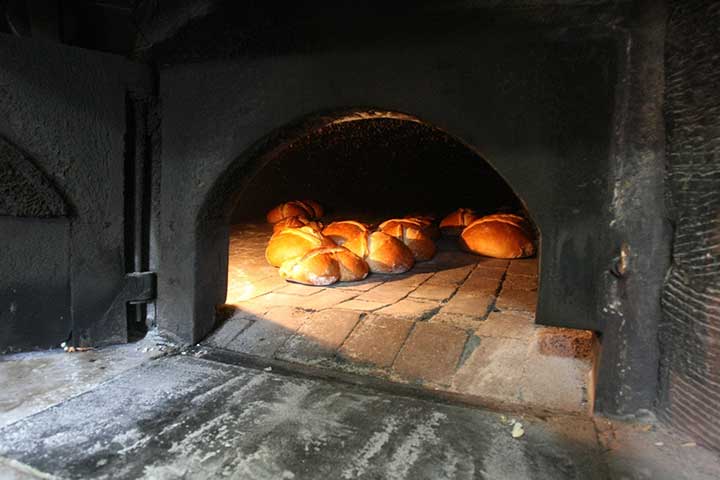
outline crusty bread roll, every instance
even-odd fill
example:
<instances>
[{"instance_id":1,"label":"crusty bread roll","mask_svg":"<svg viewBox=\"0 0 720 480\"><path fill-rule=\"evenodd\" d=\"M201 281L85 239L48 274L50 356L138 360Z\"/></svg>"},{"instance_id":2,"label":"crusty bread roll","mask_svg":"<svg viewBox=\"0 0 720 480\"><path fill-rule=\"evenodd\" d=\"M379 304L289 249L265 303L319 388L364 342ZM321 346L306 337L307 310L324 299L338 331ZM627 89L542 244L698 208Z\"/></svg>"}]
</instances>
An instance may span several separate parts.
<instances>
[{"instance_id":1,"label":"crusty bread roll","mask_svg":"<svg viewBox=\"0 0 720 480\"><path fill-rule=\"evenodd\" d=\"M328 285L340 281L356 281L364 279L367 275L369 270L367 263L344 247L322 247L311 250L301 257L287 260L281 266L279 272L282 278L291 281L311 285Z\"/></svg>"},{"instance_id":2,"label":"crusty bread roll","mask_svg":"<svg viewBox=\"0 0 720 480\"><path fill-rule=\"evenodd\" d=\"M366 225L356 221L349 220L343 221L332 222L323 229L322 234L333 240L338 245L343 246L346 242L356 240L360 237L366 235L369 231Z\"/></svg>"},{"instance_id":3,"label":"crusty bread roll","mask_svg":"<svg viewBox=\"0 0 720 480\"><path fill-rule=\"evenodd\" d=\"M310 227L319 232L321 232L323 228L322 223L318 222L319 221L310 220L306 217L302 216L294 216L292 217L288 217L276 223L273 227L273 232L276 233L287 228L300 228L304 226Z\"/></svg>"},{"instance_id":4,"label":"crusty bread roll","mask_svg":"<svg viewBox=\"0 0 720 480\"><path fill-rule=\"evenodd\" d=\"M405 244L412 252L416 261L423 261L430 260L435 254L437 249L435 243L423 229L423 222L413 219L391 219L380 224L379 230L396 238Z\"/></svg>"},{"instance_id":5,"label":"crusty bread roll","mask_svg":"<svg viewBox=\"0 0 720 480\"><path fill-rule=\"evenodd\" d=\"M402 273L412 268L415 260L412 251L400 241L386 233L380 232L371 233L366 225L356 221L349 220L334 222L323 229L323 235L333 240L337 244L343 246L367 262L371 272L378 273Z\"/></svg>"},{"instance_id":6,"label":"crusty bread roll","mask_svg":"<svg viewBox=\"0 0 720 480\"><path fill-rule=\"evenodd\" d=\"M301 202L312 209L314 214L313 217L316 218L321 218L324 214L324 210L323 208L317 201L313 200L303 200Z\"/></svg>"},{"instance_id":7,"label":"crusty bread roll","mask_svg":"<svg viewBox=\"0 0 720 480\"><path fill-rule=\"evenodd\" d=\"M287 228L273 235L270 240L266 249L266 259L272 265L278 267L285 261L289 259L301 256L315 248L326 246L335 246L333 241L310 227L307 226L299 228Z\"/></svg>"},{"instance_id":8,"label":"crusty bread roll","mask_svg":"<svg viewBox=\"0 0 720 480\"><path fill-rule=\"evenodd\" d=\"M303 216L309 219L314 219L322 216L322 208L316 201L303 201L295 200L280 204L269 211L266 216L267 222L274 224L288 217Z\"/></svg>"},{"instance_id":9,"label":"crusty bread roll","mask_svg":"<svg viewBox=\"0 0 720 480\"><path fill-rule=\"evenodd\" d=\"M359 235L344 243L344 247L366 261L371 272L376 273L394 274L403 273L409 270L413 266L415 261L413 254L407 246L397 239L383 232L366 233Z\"/></svg>"},{"instance_id":10,"label":"crusty bread roll","mask_svg":"<svg viewBox=\"0 0 720 480\"><path fill-rule=\"evenodd\" d=\"M511 259L531 256L535 253L534 238L532 229L526 219L517 215L509 214L494 214L477 219L466 228L461 235L461 245L471 252L490 257Z\"/></svg>"},{"instance_id":11,"label":"crusty bread roll","mask_svg":"<svg viewBox=\"0 0 720 480\"><path fill-rule=\"evenodd\" d=\"M409 215L404 218L406 219L415 220L419 222L423 225L423 229L424 233L434 240L440 239L440 230L436 224L436 220L434 217L426 215Z\"/></svg>"},{"instance_id":12,"label":"crusty bread roll","mask_svg":"<svg viewBox=\"0 0 720 480\"><path fill-rule=\"evenodd\" d=\"M440 223L440 229L443 235L452 236L458 236L467 226L478 218L476 214L472 209L460 208L459 209L447 215Z\"/></svg>"}]
</instances>

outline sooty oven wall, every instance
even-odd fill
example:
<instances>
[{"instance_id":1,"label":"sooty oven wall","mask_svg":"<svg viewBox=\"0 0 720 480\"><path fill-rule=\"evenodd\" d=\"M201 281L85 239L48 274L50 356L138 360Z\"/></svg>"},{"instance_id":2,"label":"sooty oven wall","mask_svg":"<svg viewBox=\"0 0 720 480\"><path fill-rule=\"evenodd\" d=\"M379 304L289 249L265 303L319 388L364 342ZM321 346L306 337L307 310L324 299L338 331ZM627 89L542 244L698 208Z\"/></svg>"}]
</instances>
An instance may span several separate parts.
<instances>
[{"instance_id":1,"label":"sooty oven wall","mask_svg":"<svg viewBox=\"0 0 720 480\"><path fill-rule=\"evenodd\" d=\"M72 335L71 343L97 345L127 341L125 311L109 312L109 308L123 287L124 265L123 175L126 131L125 106L126 92L146 83L147 67L132 63L120 57L38 40L0 34L0 270L0 350L56 347Z\"/></svg>"},{"instance_id":2,"label":"sooty oven wall","mask_svg":"<svg viewBox=\"0 0 720 480\"><path fill-rule=\"evenodd\" d=\"M697 0L670 2L666 54L666 94L667 148L675 228L672 265L663 291L663 318L661 332L663 355L661 412L666 419L694 434L699 441L720 450L720 59L720 3Z\"/></svg>"},{"instance_id":3,"label":"sooty oven wall","mask_svg":"<svg viewBox=\"0 0 720 480\"><path fill-rule=\"evenodd\" d=\"M318 2L314 6L222 1L152 50L160 69L163 150L158 320L161 330L193 343L213 329L215 305L224 302L229 218L242 189L281 145L307 134L303 124L319 126L338 109L365 107L408 113L455 136L478 151L503 176L522 199L542 232L539 322L604 330L598 407L625 414L650 405L656 395L658 294L667 259L667 237L662 198L663 160L661 119L663 12L656 2L617 2L559 6L537 1L506 9L480 8L460 2L415 2L410 6L355 6L348 2Z\"/></svg>"},{"instance_id":4,"label":"sooty oven wall","mask_svg":"<svg viewBox=\"0 0 720 480\"><path fill-rule=\"evenodd\" d=\"M442 215L461 206L472 208L482 214L499 211L522 212L522 204L502 177L474 152L446 133L417 122L388 118L338 123L312 133L287 145L284 152L257 174L242 193L231 219L233 223L251 220L264 221L266 212L279 203L294 198L314 198L322 204L330 218L358 218L372 221L415 213Z\"/></svg>"}]
</instances>

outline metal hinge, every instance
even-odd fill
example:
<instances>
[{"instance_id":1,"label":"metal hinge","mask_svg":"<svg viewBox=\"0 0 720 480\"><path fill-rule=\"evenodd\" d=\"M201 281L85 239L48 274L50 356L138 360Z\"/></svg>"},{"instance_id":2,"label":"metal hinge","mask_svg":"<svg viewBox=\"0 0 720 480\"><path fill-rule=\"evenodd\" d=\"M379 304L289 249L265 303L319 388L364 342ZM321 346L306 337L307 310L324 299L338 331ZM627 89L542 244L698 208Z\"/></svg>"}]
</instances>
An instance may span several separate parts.
<instances>
[{"instance_id":1,"label":"metal hinge","mask_svg":"<svg viewBox=\"0 0 720 480\"><path fill-rule=\"evenodd\" d=\"M124 302L132 304L140 304L147 303L156 299L157 287L157 276L155 272L147 271L145 272L134 272L126 274L126 282L120 296Z\"/></svg>"}]
</instances>

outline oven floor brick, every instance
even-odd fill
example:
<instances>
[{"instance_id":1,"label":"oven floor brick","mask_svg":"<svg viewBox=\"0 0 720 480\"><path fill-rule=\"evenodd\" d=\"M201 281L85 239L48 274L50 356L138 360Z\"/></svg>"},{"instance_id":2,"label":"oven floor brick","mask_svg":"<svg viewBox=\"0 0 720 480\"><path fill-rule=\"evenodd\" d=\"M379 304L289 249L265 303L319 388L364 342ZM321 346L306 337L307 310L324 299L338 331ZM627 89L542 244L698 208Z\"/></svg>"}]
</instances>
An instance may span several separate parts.
<instances>
[{"instance_id":1,"label":"oven floor brick","mask_svg":"<svg viewBox=\"0 0 720 480\"><path fill-rule=\"evenodd\" d=\"M368 312L378 310L386 306L388 304L381 302L374 302L361 300L356 298L339 304L338 308L342 309L346 309L362 311Z\"/></svg>"},{"instance_id":2,"label":"oven floor brick","mask_svg":"<svg viewBox=\"0 0 720 480\"><path fill-rule=\"evenodd\" d=\"M361 312L335 309L318 312L311 315L293 336L289 338L276 354L277 358L288 361L309 364L318 363L333 357L336 351L352 331L360 320Z\"/></svg>"},{"instance_id":3,"label":"oven floor brick","mask_svg":"<svg viewBox=\"0 0 720 480\"><path fill-rule=\"evenodd\" d=\"M485 405L527 406L545 411L551 409L573 413L585 413L588 407L584 394L592 364L587 350L594 340L590 332L575 333L534 325L534 312L537 295L537 259L508 260L479 257L460 250L454 240L445 238L438 242L439 252L431 261L419 263L410 271L399 275L371 274L361 282L341 283L326 287L315 287L285 282L265 263L264 252L270 226L261 225L251 230L250 242L241 246L245 234L243 229L232 230L228 298L239 298L226 308L232 317L204 343L210 347L221 348L293 365L315 368L338 375L371 376L382 382L392 382L454 395ZM556 375L548 373L558 369L563 370Z\"/></svg>"},{"instance_id":4,"label":"oven floor brick","mask_svg":"<svg viewBox=\"0 0 720 480\"><path fill-rule=\"evenodd\" d=\"M537 299L537 292L526 290L503 288L496 302L496 307L501 310L512 310L528 312L535 312L535 310Z\"/></svg>"},{"instance_id":5,"label":"oven floor brick","mask_svg":"<svg viewBox=\"0 0 720 480\"><path fill-rule=\"evenodd\" d=\"M363 319L339 350L339 357L344 361L381 368L386 368L390 367L413 326L413 321L372 314Z\"/></svg>"},{"instance_id":6,"label":"oven floor brick","mask_svg":"<svg viewBox=\"0 0 720 480\"><path fill-rule=\"evenodd\" d=\"M519 340L504 338L484 337L473 343L474 347L456 373L452 381L451 389L455 391L478 395L500 404L516 405L521 403L521 388L528 347L527 343Z\"/></svg>"},{"instance_id":7,"label":"oven floor brick","mask_svg":"<svg viewBox=\"0 0 720 480\"><path fill-rule=\"evenodd\" d=\"M308 313L298 309L287 307L275 307L267 312L263 317L256 320L241 333L227 344L226 348L235 351L263 357L272 357L275 353L293 333L298 330L309 317Z\"/></svg>"},{"instance_id":8,"label":"oven floor brick","mask_svg":"<svg viewBox=\"0 0 720 480\"><path fill-rule=\"evenodd\" d=\"M488 309L494 300L493 296L489 294L461 294L459 293L452 297L449 301L439 312L444 313L456 314L480 318L484 317L487 313Z\"/></svg>"},{"instance_id":9,"label":"oven floor brick","mask_svg":"<svg viewBox=\"0 0 720 480\"><path fill-rule=\"evenodd\" d=\"M488 337L503 338L509 338L519 340L528 341L540 327L536 327L533 316L522 312L492 312L485 321L481 322L475 331L476 335Z\"/></svg>"},{"instance_id":10,"label":"oven floor brick","mask_svg":"<svg viewBox=\"0 0 720 480\"><path fill-rule=\"evenodd\" d=\"M379 310L378 313L393 317L420 320L424 318L439 308L436 302L419 299L410 298L406 298Z\"/></svg>"},{"instance_id":11,"label":"oven floor brick","mask_svg":"<svg viewBox=\"0 0 720 480\"><path fill-rule=\"evenodd\" d=\"M395 284L395 282L387 282L367 292L363 293L356 298L359 300L380 303L387 305L397 302L406 297L417 287L406 283L402 284Z\"/></svg>"},{"instance_id":12,"label":"oven floor brick","mask_svg":"<svg viewBox=\"0 0 720 480\"><path fill-rule=\"evenodd\" d=\"M453 285L440 285L425 283L409 294L410 297L432 300L439 302L443 302L452 296L458 288Z\"/></svg>"},{"instance_id":13,"label":"oven floor brick","mask_svg":"<svg viewBox=\"0 0 720 480\"><path fill-rule=\"evenodd\" d=\"M393 367L393 373L408 380L441 385L449 383L463 351L467 338L467 332L447 325L434 323L420 322L415 327L398 356Z\"/></svg>"}]
</instances>

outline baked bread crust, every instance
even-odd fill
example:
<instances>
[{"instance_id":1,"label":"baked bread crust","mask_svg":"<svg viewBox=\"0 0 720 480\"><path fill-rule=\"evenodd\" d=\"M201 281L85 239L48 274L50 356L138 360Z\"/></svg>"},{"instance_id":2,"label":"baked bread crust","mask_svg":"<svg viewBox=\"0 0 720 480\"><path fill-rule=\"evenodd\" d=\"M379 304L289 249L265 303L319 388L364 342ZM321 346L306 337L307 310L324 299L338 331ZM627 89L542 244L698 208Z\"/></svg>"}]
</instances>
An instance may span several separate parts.
<instances>
[{"instance_id":1,"label":"baked bread crust","mask_svg":"<svg viewBox=\"0 0 720 480\"><path fill-rule=\"evenodd\" d=\"M315 220L311 220L304 216L294 216L292 217L288 217L274 224L273 229L273 233L276 233L287 228L300 228L304 226L310 227L319 232L321 232L323 228L322 223Z\"/></svg>"},{"instance_id":2,"label":"baked bread crust","mask_svg":"<svg viewBox=\"0 0 720 480\"><path fill-rule=\"evenodd\" d=\"M375 232L366 236L365 245L366 255L363 257L367 263L371 272L377 273L394 274L404 273L412 268L415 262L412 251L403 243L392 236L382 232Z\"/></svg>"},{"instance_id":3,"label":"baked bread crust","mask_svg":"<svg viewBox=\"0 0 720 480\"><path fill-rule=\"evenodd\" d=\"M289 259L301 256L305 254L312 249L325 246L335 246L334 242L309 226L298 228L287 228L280 231L271 237L265 252L267 261L272 265L278 267L284 262Z\"/></svg>"},{"instance_id":4,"label":"baked bread crust","mask_svg":"<svg viewBox=\"0 0 720 480\"><path fill-rule=\"evenodd\" d=\"M471 252L490 257L509 259L528 257L535 254L534 236L531 226L525 218L512 214L494 214L477 219L462 231L460 243L463 247Z\"/></svg>"},{"instance_id":5,"label":"baked bread crust","mask_svg":"<svg viewBox=\"0 0 720 480\"><path fill-rule=\"evenodd\" d=\"M359 238L365 235L369 232L367 225L353 220L346 220L333 222L325 227L322 232L325 236L333 240L338 245L342 246L348 242L357 242ZM353 252L361 256L358 252Z\"/></svg>"},{"instance_id":6,"label":"baked bread crust","mask_svg":"<svg viewBox=\"0 0 720 480\"><path fill-rule=\"evenodd\" d=\"M384 222L379 226L379 230L398 239L406 245L411 251L416 261L426 261L431 259L435 254L437 250L435 243L429 235L425 232L423 222L415 219L392 219Z\"/></svg>"},{"instance_id":7,"label":"baked bread crust","mask_svg":"<svg viewBox=\"0 0 720 480\"><path fill-rule=\"evenodd\" d=\"M322 247L311 250L302 256L287 260L280 266L279 275L286 280L309 285L329 285L338 281L356 281L364 279L368 275L369 269L367 263L343 247Z\"/></svg>"},{"instance_id":8,"label":"baked bread crust","mask_svg":"<svg viewBox=\"0 0 720 480\"><path fill-rule=\"evenodd\" d=\"M465 228L478 218L477 214L472 209L460 208L444 217L440 223L440 230L443 235L452 236L459 236Z\"/></svg>"},{"instance_id":9,"label":"baked bread crust","mask_svg":"<svg viewBox=\"0 0 720 480\"><path fill-rule=\"evenodd\" d=\"M323 209L317 202L310 200L303 201L297 200L285 202L275 207L268 212L266 216L267 222L275 224L288 217L301 216L311 219L315 219L321 217L323 213Z\"/></svg>"},{"instance_id":10,"label":"baked bread crust","mask_svg":"<svg viewBox=\"0 0 720 480\"><path fill-rule=\"evenodd\" d=\"M431 239L436 240L440 238L440 231L436 223L436 219L434 217L426 215L409 215L403 218L417 221L422 224L422 228L425 234L431 238Z\"/></svg>"}]
</instances>

